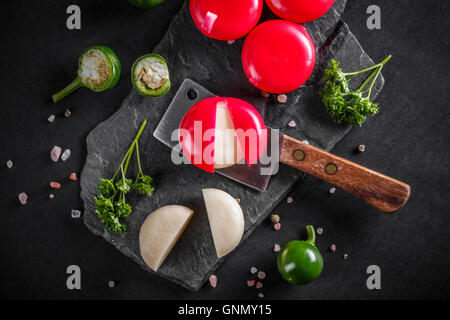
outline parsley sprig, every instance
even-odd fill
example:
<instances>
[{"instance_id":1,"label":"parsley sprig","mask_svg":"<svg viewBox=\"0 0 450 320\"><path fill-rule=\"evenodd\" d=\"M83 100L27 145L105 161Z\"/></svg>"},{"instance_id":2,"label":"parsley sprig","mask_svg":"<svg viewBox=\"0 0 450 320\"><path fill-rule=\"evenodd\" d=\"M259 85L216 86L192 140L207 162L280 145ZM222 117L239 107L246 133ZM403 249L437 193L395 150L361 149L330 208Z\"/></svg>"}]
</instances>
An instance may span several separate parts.
<instances>
[{"instance_id":1,"label":"parsley sprig","mask_svg":"<svg viewBox=\"0 0 450 320\"><path fill-rule=\"evenodd\" d=\"M139 138L147 123L147 120L145 120L119 166L111 179L101 179L97 186L100 192L94 199L97 214L106 228L112 232L118 233L122 233L127 230L127 226L119 221L120 218L128 217L132 212L132 207L126 201L126 194L132 190L136 190L141 194L148 196L152 195L154 188L151 184L152 180L150 176L144 174L142 170L139 152ZM130 161L134 153L135 150L138 166L138 173L135 180L126 178L126 175Z\"/></svg>"},{"instance_id":2,"label":"parsley sprig","mask_svg":"<svg viewBox=\"0 0 450 320\"><path fill-rule=\"evenodd\" d=\"M380 74L383 67L391 58L391 54L381 62L371 67L359 71L344 73L339 66L339 62L333 59L330 60L330 64L325 71L323 79L324 87L320 95L328 113L336 123L348 123L354 126L361 126L367 116L376 114L379 110L377 104L370 101L370 97L372 89L376 80ZM357 90L350 91L349 86L350 81L357 76L370 70L374 70ZM370 81L370 85L366 88Z\"/></svg>"}]
</instances>

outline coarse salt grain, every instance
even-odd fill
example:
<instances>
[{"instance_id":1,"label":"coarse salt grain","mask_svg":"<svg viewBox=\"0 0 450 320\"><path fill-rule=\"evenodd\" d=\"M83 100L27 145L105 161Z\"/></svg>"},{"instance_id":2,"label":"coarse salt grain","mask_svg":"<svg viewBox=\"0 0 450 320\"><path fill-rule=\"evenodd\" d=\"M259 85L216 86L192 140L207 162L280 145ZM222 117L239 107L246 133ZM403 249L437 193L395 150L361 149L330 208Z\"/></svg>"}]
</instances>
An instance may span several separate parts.
<instances>
[{"instance_id":1,"label":"coarse salt grain","mask_svg":"<svg viewBox=\"0 0 450 320\"><path fill-rule=\"evenodd\" d=\"M247 283L248 288L249 287L253 287L255 284L256 280L248 280Z\"/></svg>"},{"instance_id":2,"label":"coarse salt grain","mask_svg":"<svg viewBox=\"0 0 450 320\"><path fill-rule=\"evenodd\" d=\"M77 174L75 173L71 173L69 177L69 179L73 181L77 181Z\"/></svg>"},{"instance_id":3,"label":"coarse salt grain","mask_svg":"<svg viewBox=\"0 0 450 320\"><path fill-rule=\"evenodd\" d=\"M302 142L309 145L310 144L308 140L303 140Z\"/></svg>"},{"instance_id":4,"label":"coarse salt grain","mask_svg":"<svg viewBox=\"0 0 450 320\"><path fill-rule=\"evenodd\" d=\"M323 228L319 228L321 227L317 228L316 232L317 232L318 235L322 235L323 233Z\"/></svg>"},{"instance_id":5,"label":"coarse salt grain","mask_svg":"<svg viewBox=\"0 0 450 320\"><path fill-rule=\"evenodd\" d=\"M345 253L343 256L344 259L347 259L348 258L348 254Z\"/></svg>"},{"instance_id":6,"label":"coarse salt grain","mask_svg":"<svg viewBox=\"0 0 450 320\"><path fill-rule=\"evenodd\" d=\"M270 95L271 94L263 90L261 90L261 94L264 98L268 98Z\"/></svg>"},{"instance_id":7,"label":"coarse salt grain","mask_svg":"<svg viewBox=\"0 0 450 320\"><path fill-rule=\"evenodd\" d=\"M336 188L335 187L331 187L329 191L330 194L334 194L336 190Z\"/></svg>"},{"instance_id":8,"label":"coarse salt grain","mask_svg":"<svg viewBox=\"0 0 450 320\"><path fill-rule=\"evenodd\" d=\"M66 117L68 117L72 114L71 113L70 109L67 108L64 113L65 118Z\"/></svg>"},{"instance_id":9,"label":"coarse salt grain","mask_svg":"<svg viewBox=\"0 0 450 320\"><path fill-rule=\"evenodd\" d=\"M358 151L361 152L365 152L365 145L359 145L358 147Z\"/></svg>"},{"instance_id":10,"label":"coarse salt grain","mask_svg":"<svg viewBox=\"0 0 450 320\"><path fill-rule=\"evenodd\" d=\"M235 199L238 204L240 203L240 198L237 198Z\"/></svg>"},{"instance_id":11,"label":"coarse salt grain","mask_svg":"<svg viewBox=\"0 0 450 320\"><path fill-rule=\"evenodd\" d=\"M234 40L229 40L226 42L230 45L231 45L236 41Z\"/></svg>"},{"instance_id":12,"label":"coarse salt grain","mask_svg":"<svg viewBox=\"0 0 450 320\"><path fill-rule=\"evenodd\" d=\"M291 120L288 124L289 127L296 127L296 122L293 120Z\"/></svg>"},{"instance_id":13,"label":"coarse salt grain","mask_svg":"<svg viewBox=\"0 0 450 320\"><path fill-rule=\"evenodd\" d=\"M6 163L6 165L8 168L12 168L13 164L14 163L10 160L9 159Z\"/></svg>"},{"instance_id":14,"label":"coarse salt grain","mask_svg":"<svg viewBox=\"0 0 450 320\"><path fill-rule=\"evenodd\" d=\"M23 205L25 205L26 204L28 199L28 195L24 192L20 193L18 196L19 202Z\"/></svg>"},{"instance_id":15,"label":"coarse salt grain","mask_svg":"<svg viewBox=\"0 0 450 320\"><path fill-rule=\"evenodd\" d=\"M256 288L259 289L263 287L263 283L258 281L256 284Z\"/></svg>"},{"instance_id":16,"label":"coarse salt grain","mask_svg":"<svg viewBox=\"0 0 450 320\"><path fill-rule=\"evenodd\" d=\"M271 222L274 223L278 223L280 220L280 216L276 214L272 214L271 217Z\"/></svg>"},{"instance_id":17,"label":"coarse salt grain","mask_svg":"<svg viewBox=\"0 0 450 320\"><path fill-rule=\"evenodd\" d=\"M61 184L57 182L53 181L50 182L50 187L54 189L59 189L61 186Z\"/></svg>"},{"instance_id":18,"label":"coarse salt grain","mask_svg":"<svg viewBox=\"0 0 450 320\"><path fill-rule=\"evenodd\" d=\"M50 115L47 120L48 120L48 122L52 123L55 119L55 115Z\"/></svg>"},{"instance_id":19,"label":"coarse salt grain","mask_svg":"<svg viewBox=\"0 0 450 320\"><path fill-rule=\"evenodd\" d=\"M277 98L278 102L283 103L285 103L287 100L287 95L283 94L281 94L277 96Z\"/></svg>"},{"instance_id":20,"label":"coarse salt grain","mask_svg":"<svg viewBox=\"0 0 450 320\"><path fill-rule=\"evenodd\" d=\"M289 203L289 204L293 202L295 200L291 197L288 197L287 199L287 203Z\"/></svg>"},{"instance_id":21,"label":"coarse salt grain","mask_svg":"<svg viewBox=\"0 0 450 320\"><path fill-rule=\"evenodd\" d=\"M263 279L266 277L266 273L262 271L259 271L257 275L258 278L262 280Z\"/></svg>"},{"instance_id":22,"label":"coarse salt grain","mask_svg":"<svg viewBox=\"0 0 450 320\"><path fill-rule=\"evenodd\" d=\"M275 225L274 223L274 228L277 232L278 231L281 229L281 224L280 223L276 223Z\"/></svg>"},{"instance_id":23,"label":"coarse salt grain","mask_svg":"<svg viewBox=\"0 0 450 320\"><path fill-rule=\"evenodd\" d=\"M49 198L52 199L56 196L55 195L51 193L50 195L49 193Z\"/></svg>"},{"instance_id":24,"label":"coarse salt grain","mask_svg":"<svg viewBox=\"0 0 450 320\"><path fill-rule=\"evenodd\" d=\"M61 160L64 161L65 161L70 157L71 153L70 149L66 149L62 154L61 156Z\"/></svg>"},{"instance_id":25,"label":"coarse salt grain","mask_svg":"<svg viewBox=\"0 0 450 320\"><path fill-rule=\"evenodd\" d=\"M71 217L74 218L80 218L81 214L81 211L77 210L73 210L75 209L71 210Z\"/></svg>"},{"instance_id":26,"label":"coarse salt grain","mask_svg":"<svg viewBox=\"0 0 450 320\"><path fill-rule=\"evenodd\" d=\"M263 293L259 293L258 296L260 298L264 298L264 294Z\"/></svg>"},{"instance_id":27,"label":"coarse salt grain","mask_svg":"<svg viewBox=\"0 0 450 320\"><path fill-rule=\"evenodd\" d=\"M55 162L57 162L59 160L62 150L59 146L54 146L51 151L51 155L50 153L51 159Z\"/></svg>"},{"instance_id":28,"label":"coarse salt grain","mask_svg":"<svg viewBox=\"0 0 450 320\"><path fill-rule=\"evenodd\" d=\"M273 250L275 252L279 252L281 249L279 244L275 244Z\"/></svg>"},{"instance_id":29,"label":"coarse salt grain","mask_svg":"<svg viewBox=\"0 0 450 320\"><path fill-rule=\"evenodd\" d=\"M211 275L209 278L209 282L211 286L211 287L215 288L217 284L217 276L215 275Z\"/></svg>"},{"instance_id":30,"label":"coarse salt grain","mask_svg":"<svg viewBox=\"0 0 450 320\"><path fill-rule=\"evenodd\" d=\"M330 249L332 252L336 251L336 245L334 244L333 243L330 247Z\"/></svg>"},{"instance_id":31,"label":"coarse salt grain","mask_svg":"<svg viewBox=\"0 0 450 320\"><path fill-rule=\"evenodd\" d=\"M256 267L251 267L250 271L253 275L254 274L258 271Z\"/></svg>"}]
</instances>

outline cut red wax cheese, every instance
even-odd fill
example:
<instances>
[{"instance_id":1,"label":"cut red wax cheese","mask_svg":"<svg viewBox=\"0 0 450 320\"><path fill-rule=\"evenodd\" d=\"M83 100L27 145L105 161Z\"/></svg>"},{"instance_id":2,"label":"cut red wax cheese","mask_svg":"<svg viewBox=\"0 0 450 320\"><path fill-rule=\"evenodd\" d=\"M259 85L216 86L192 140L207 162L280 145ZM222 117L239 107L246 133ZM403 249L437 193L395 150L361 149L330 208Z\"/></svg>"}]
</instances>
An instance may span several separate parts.
<instances>
[{"instance_id":1,"label":"cut red wax cheese","mask_svg":"<svg viewBox=\"0 0 450 320\"><path fill-rule=\"evenodd\" d=\"M242 51L242 61L245 74L251 83L258 88L265 91L278 94L285 93L295 90L301 86L310 76L314 68L316 56L314 44L308 32L302 25L298 25L292 22L281 20L269 20L259 25L249 33L244 43Z\"/></svg>"},{"instance_id":2,"label":"cut red wax cheese","mask_svg":"<svg viewBox=\"0 0 450 320\"><path fill-rule=\"evenodd\" d=\"M198 29L205 35L214 39L227 41L230 40L236 40L246 35L257 23L261 16L263 5L263 0L190 0L190 11L194 22Z\"/></svg>"},{"instance_id":3,"label":"cut red wax cheese","mask_svg":"<svg viewBox=\"0 0 450 320\"><path fill-rule=\"evenodd\" d=\"M233 98L214 97L202 100L189 109L180 123L179 140L183 154L191 163L205 171L213 173L215 169L225 168L235 164L244 158L248 165L255 164L266 148L267 142L267 129L258 111L250 104L242 100Z\"/></svg>"},{"instance_id":4,"label":"cut red wax cheese","mask_svg":"<svg viewBox=\"0 0 450 320\"><path fill-rule=\"evenodd\" d=\"M292 21L298 23L303 23L311 21L316 19L320 17L326 13L331 7L334 4L335 0L266 0L266 2L269 7L275 14L281 18Z\"/></svg>"}]
</instances>

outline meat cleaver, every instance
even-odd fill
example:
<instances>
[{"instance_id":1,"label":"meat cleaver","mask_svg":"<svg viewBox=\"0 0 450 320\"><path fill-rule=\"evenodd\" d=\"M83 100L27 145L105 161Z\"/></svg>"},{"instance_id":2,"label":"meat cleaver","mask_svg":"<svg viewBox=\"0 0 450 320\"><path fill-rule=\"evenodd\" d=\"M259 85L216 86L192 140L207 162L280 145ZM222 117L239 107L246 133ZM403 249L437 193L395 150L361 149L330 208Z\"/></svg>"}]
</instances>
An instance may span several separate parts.
<instances>
[{"instance_id":1,"label":"meat cleaver","mask_svg":"<svg viewBox=\"0 0 450 320\"><path fill-rule=\"evenodd\" d=\"M277 172L279 162L310 174L320 179L328 182L343 190L365 201L382 212L393 212L401 208L408 201L410 194L410 186L407 184L337 156L281 133L276 129L268 128L268 137L267 150L257 163L251 166L241 162L230 167L221 169L216 169L215 172L262 192L266 189L271 176ZM175 133L184 115L194 104L203 99L216 96L201 85L189 79L185 79L180 87L153 134L155 138L172 148L172 152L181 153L181 149Z\"/></svg>"}]
</instances>

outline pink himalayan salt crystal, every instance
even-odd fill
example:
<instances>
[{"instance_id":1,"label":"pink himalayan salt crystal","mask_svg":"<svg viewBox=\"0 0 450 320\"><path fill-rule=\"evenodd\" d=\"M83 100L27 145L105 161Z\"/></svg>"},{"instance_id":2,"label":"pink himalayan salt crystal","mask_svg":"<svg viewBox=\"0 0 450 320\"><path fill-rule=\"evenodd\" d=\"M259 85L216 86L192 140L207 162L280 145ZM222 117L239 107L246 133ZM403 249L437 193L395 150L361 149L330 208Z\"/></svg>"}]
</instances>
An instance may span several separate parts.
<instances>
[{"instance_id":1,"label":"pink himalayan salt crystal","mask_svg":"<svg viewBox=\"0 0 450 320\"><path fill-rule=\"evenodd\" d=\"M108 282L108 287L111 288L115 287L115 282L111 280L111 281Z\"/></svg>"},{"instance_id":2,"label":"pink himalayan salt crystal","mask_svg":"<svg viewBox=\"0 0 450 320\"><path fill-rule=\"evenodd\" d=\"M256 284L256 288L259 289L263 287L263 283L258 281Z\"/></svg>"},{"instance_id":3,"label":"pink himalayan salt crystal","mask_svg":"<svg viewBox=\"0 0 450 320\"><path fill-rule=\"evenodd\" d=\"M49 193L49 198L52 199L56 196L55 195L51 193L50 195Z\"/></svg>"},{"instance_id":4,"label":"pink himalayan salt crystal","mask_svg":"<svg viewBox=\"0 0 450 320\"><path fill-rule=\"evenodd\" d=\"M59 160L62 150L59 146L54 146L51 151L51 155L50 155L52 160L55 162L57 162Z\"/></svg>"},{"instance_id":5,"label":"pink himalayan salt crystal","mask_svg":"<svg viewBox=\"0 0 450 320\"><path fill-rule=\"evenodd\" d=\"M262 280L263 279L266 277L266 273L262 271L259 271L257 275L258 278Z\"/></svg>"},{"instance_id":6,"label":"pink himalayan salt crystal","mask_svg":"<svg viewBox=\"0 0 450 320\"><path fill-rule=\"evenodd\" d=\"M215 288L217 284L217 276L215 275L211 275L209 278L209 282L211 286L211 287Z\"/></svg>"},{"instance_id":7,"label":"pink himalayan salt crystal","mask_svg":"<svg viewBox=\"0 0 450 320\"><path fill-rule=\"evenodd\" d=\"M270 95L271 94L263 90L261 90L261 94L264 98L268 98Z\"/></svg>"},{"instance_id":8,"label":"pink himalayan salt crystal","mask_svg":"<svg viewBox=\"0 0 450 320\"><path fill-rule=\"evenodd\" d=\"M57 182L53 181L50 182L50 187L54 189L59 189L61 186L61 184Z\"/></svg>"},{"instance_id":9,"label":"pink himalayan salt crystal","mask_svg":"<svg viewBox=\"0 0 450 320\"><path fill-rule=\"evenodd\" d=\"M333 243L330 247L330 251L335 252L336 250L336 245L334 244Z\"/></svg>"},{"instance_id":10,"label":"pink himalayan salt crystal","mask_svg":"<svg viewBox=\"0 0 450 320\"><path fill-rule=\"evenodd\" d=\"M248 288L249 287L253 287L255 284L256 280L248 280L247 283Z\"/></svg>"},{"instance_id":11,"label":"pink himalayan salt crystal","mask_svg":"<svg viewBox=\"0 0 450 320\"><path fill-rule=\"evenodd\" d=\"M320 228L317 228L316 232L318 235L322 235L323 233L323 228L319 227Z\"/></svg>"},{"instance_id":12,"label":"pink himalayan salt crystal","mask_svg":"<svg viewBox=\"0 0 450 320\"><path fill-rule=\"evenodd\" d=\"M287 99L287 95L283 94L279 94L277 98L278 102L282 103L286 103Z\"/></svg>"},{"instance_id":13,"label":"pink himalayan salt crystal","mask_svg":"<svg viewBox=\"0 0 450 320\"><path fill-rule=\"evenodd\" d=\"M28 195L25 193L23 192L19 194L18 197L19 200L22 205L25 205L26 204L28 199Z\"/></svg>"},{"instance_id":14,"label":"pink himalayan salt crystal","mask_svg":"<svg viewBox=\"0 0 450 320\"><path fill-rule=\"evenodd\" d=\"M274 228L277 232L278 231L281 229L281 224L280 223L276 223L275 225L274 223Z\"/></svg>"},{"instance_id":15,"label":"pink himalayan salt crystal","mask_svg":"<svg viewBox=\"0 0 450 320\"><path fill-rule=\"evenodd\" d=\"M74 173L71 173L69 177L69 179L73 181L77 181L77 175L74 171Z\"/></svg>"},{"instance_id":16,"label":"pink himalayan salt crystal","mask_svg":"<svg viewBox=\"0 0 450 320\"><path fill-rule=\"evenodd\" d=\"M231 45L236 41L234 40L229 40L226 42L230 45Z\"/></svg>"},{"instance_id":17,"label":"pink himalayan salt crystal","mask_svg":"<svg viewBox=\"0 0 450 320\"><path fill-rule=\"evenodd\" d=\"M293 120L291 120L288 124L289 127L296 127L296 122Z\"/></svg>"},{"instance_id":18,"label":"pink himalayan salt crystal","mask_svg":"<svg viewBox=\"0 0 450 320\"><path fill-rule=\"evenodd\" d=\"M279 244L275 244L273 250L275 252L279 252L281 249Z\"/></svg>"},{"instance_id":19,"label":"pink himalayan salt crystal","mask_svg":"<svg viewBox=\"0 0 450 320\"><path fill-rule=\"evenodd\" d=\"M236 201L239 205L240 201L240 198L235 198Z\"/></svg>"},{"instance_id":20,"label":"pink himalayan salt crystal","mask_svg":"<svg viewBox=\"0 0 450 320\"><path fill-rule=\"evenodd\" d=\"M289 203L289 204L293 202L294 201L292 197L288 197L287 199L287 203Z\"/></svg>"}]
</instances>

